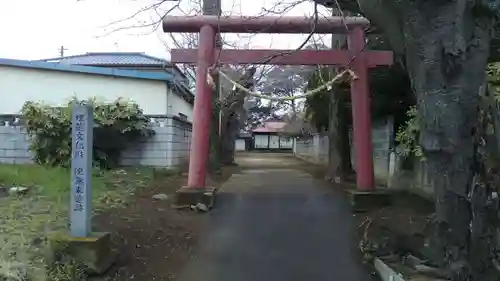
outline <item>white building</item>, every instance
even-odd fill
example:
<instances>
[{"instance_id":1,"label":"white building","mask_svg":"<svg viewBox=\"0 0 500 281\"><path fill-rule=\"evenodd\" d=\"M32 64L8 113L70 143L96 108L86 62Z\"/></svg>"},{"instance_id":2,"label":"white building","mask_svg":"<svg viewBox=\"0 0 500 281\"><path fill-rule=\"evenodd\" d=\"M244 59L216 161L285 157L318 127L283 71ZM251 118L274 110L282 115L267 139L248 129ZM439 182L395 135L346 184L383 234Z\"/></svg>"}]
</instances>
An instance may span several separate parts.
<instances>
[{"instance_id":1,"label":"white building","mask_svg":"<svg viewBox=\"0 0 500 281\"><path fill-rule=\"evenodd\" d=\"M136 102L144 112L154 120L157 134L149 140L126 152L122 159L124 165L171 166L183 165L189 157L194 96L185 85L185 78L176 67L165 65L160 68L142 63L122 63L121 67L110 65L73 64L73 63L0 59L0 90L4 97L0 107L0 114L3 120L13 120L8 116L17 116L26 101L36 101L55 106L65 104L75 95L78 99L97 98L104 101L115 101L118 97ZM30 163L32 155L27 149L28 145L25 133L18 125L0 127L0 163ZM123 55L112 55L115 59L127 57L129 62L131 55L127 53ZM75 57L96 58L94 54Z\"/></svg>"},{"instance_id":2,"label":"white building","mask_svg":"<svg viewBox=\"0 0 500 281\"><path fill-rule=\"evenodd\" d=\"M259 128L252 129L252 133L254 142L253 148L257 150L293 150L293 138L283 135L287 123L282 121L266 121Z\"/></svg>"},{"instance_id":3,"label":"white building","mask_svg":"<svg viewBox=\"0 0 500 281\"><path fill-rule=\"evenodd\" d=\"M193 109L192 102L194 98L191 92L169 72L160 72L74 65L47 62L0 59L0 90L5 98L4 102L0 104L0 115L19 114L21 108L26 101L37 101L52 105L63 105L75 96L80 99L85 99L95 97L104 101L113 101L120 97L138 103L146 115L167 116L179 116L191 122Z\"/></svg>"}]
</instances>

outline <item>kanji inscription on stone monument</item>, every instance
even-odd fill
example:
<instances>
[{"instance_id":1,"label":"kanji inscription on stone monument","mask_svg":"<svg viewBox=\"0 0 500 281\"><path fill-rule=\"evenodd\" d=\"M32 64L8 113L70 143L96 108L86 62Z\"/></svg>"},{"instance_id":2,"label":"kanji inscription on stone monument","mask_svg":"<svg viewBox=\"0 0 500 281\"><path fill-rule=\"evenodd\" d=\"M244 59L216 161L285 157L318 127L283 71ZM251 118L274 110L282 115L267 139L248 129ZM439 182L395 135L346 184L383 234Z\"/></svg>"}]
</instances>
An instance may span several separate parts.
<instances>
[{"instance_id":1,"label":"kanji inscription on stone monument","mask_svg":"<svg viewBox=\"0 0 500 281\"><path fill-rule=\"evenodd\" d=\"M91 231L91 223L90 221L92 213L91 198L92 198L91 189L92 167L93 116L92 107L88 105L78 103L74 103L72 109L72 137L71 180L70 222L70 229L72 236L79 237L87 237Z\"/></svg>"}]
</instances>

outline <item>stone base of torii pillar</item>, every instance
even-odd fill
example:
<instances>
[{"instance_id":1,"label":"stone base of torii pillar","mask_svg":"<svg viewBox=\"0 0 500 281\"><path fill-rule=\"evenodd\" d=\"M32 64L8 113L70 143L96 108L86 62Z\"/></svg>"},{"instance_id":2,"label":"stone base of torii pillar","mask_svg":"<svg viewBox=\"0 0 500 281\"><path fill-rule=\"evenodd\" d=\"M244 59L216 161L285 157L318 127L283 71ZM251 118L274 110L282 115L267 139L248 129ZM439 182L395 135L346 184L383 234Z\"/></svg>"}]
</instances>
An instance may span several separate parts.
<instances>
[{"instance_id":1,"label":"stone base of torii pillar","mask_svg":"<svg viewBox=\"0 0 500 281\"><path fill-rule=\"evenodd\" d=\"M216 187L193 188L185 186L178 189L176 193L173 202L172 207L178 209L184 209L189 208L205 212L213 208L215 201L215 197L217 189Z\"/></svg>"},{"instance_id":2,"label":"stone base of torii pillar","mask_svg":"<svg viewBox=\"0 0 500 281\"><path fill-rule=\"evenodd\" d=\"M384 207L392 204L392 192L381 190L380 189L373 191L368 191L348 190L350 201L352 211L356 213L370 211L368 210Z\"/></svg>"}]
</instances>

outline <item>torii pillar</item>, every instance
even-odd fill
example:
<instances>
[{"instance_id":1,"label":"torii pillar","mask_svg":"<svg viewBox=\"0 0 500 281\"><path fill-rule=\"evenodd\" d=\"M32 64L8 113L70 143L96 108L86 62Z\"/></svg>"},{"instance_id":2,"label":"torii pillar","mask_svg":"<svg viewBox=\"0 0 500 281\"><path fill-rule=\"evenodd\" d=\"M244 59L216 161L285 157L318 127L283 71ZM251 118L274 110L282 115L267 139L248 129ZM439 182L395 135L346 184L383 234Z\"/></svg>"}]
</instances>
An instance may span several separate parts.
<instances>
[{"instance_id":1,"label":"torii pillar","mask_svg":"<svg viewBox=\"0 0 500 281\"><path fill-rule=\"evenodd\" d=\"M389 51L364 51L365 39L364 29L369 25L369 21L361 17L321 17L313 24L311 19L300 17L288 17L266 16L256 18L205 16L176 16L164 18L162 31L167 32L199 33L199 45L198 50L190 49L174 49L171 53L171 62L176 63L196 63L196 93L194 105L193 132L192 136L188 183L187 187L183 188L184 192L189 194L205 192L206 184L206 165L209 154L209 136L212 99L212 90L207 81L208 68L216 62L220 64L264 64L287 65L324 65L347 66L354 71L356 78L351 83L351 90L354 138L356 179L357 191L370 192L375 190L371 128L370 96L368 84L368 68L380 65L390 65L393 61L393 54ZM320 34L348 34L348 50L215 50L215 40L216 32L225 33L280 33L285 34L308 33L312 32Z\"/></svg>"}]
</instances>

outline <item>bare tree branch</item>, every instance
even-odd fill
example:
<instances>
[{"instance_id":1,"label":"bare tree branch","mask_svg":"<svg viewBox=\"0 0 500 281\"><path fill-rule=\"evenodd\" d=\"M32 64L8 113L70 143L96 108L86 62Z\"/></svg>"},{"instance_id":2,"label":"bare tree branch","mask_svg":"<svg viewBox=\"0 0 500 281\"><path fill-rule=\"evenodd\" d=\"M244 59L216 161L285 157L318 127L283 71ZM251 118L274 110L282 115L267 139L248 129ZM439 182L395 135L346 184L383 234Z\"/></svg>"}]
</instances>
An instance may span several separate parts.
<instances>
[{"instance_id":1,"label":"bare tree branch","mask_svg":"<svg viewBox=\"0 0 500 281\"><path fill-rule=\"evenodd\" d=\"M148 32L135 35L147 35L152 33L156 31L165 17L170 14L177 9L177 10L181 10L180 1L175 3L173 6L165 10L162 9L163 4L169 3L173 2L170 0L159 0L156 3L147 5L142 8L138 11L125 18L114 21L101 27L106 33L97 37L104 37L112 34L118 32L128 30L143 30L146 28L152 28ZM129 24L129 22L137 19L142 17L144 15L148 15L148 21L141 21L137 24ZM153 11L158 17L154 19L150 15Z\"/></svg>"}]
</instances>

